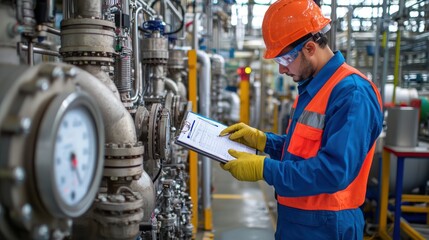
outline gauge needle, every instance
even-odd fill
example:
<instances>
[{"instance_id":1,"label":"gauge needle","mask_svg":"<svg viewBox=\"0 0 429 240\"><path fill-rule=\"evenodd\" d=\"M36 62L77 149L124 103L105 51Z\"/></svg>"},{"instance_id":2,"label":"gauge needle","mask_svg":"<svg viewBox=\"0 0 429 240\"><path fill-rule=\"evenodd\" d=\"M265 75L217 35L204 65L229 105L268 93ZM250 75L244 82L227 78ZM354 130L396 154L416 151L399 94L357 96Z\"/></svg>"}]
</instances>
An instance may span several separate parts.
<instances>
[{"instance_id":1,"label":"gauge needle","mask_svg":"<svg viewBox=\"0 0 429 240\"><path fill-rule=\"evenodd\" d=\"M73 170L75 171L78 179L79 185L82 184L82 180L77 166L78 165L78 161L76 156L73 152L71 155L71 161Z\"/></svg>"}]
</instances>

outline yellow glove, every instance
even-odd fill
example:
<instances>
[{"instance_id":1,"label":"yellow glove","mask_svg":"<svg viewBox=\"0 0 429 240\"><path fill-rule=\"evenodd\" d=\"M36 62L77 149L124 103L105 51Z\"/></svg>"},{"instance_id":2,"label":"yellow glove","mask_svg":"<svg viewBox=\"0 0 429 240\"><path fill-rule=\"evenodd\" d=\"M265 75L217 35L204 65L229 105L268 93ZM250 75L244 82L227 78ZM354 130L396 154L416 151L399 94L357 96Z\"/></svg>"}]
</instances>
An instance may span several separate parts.
<instances>
[{"instance_id":1,"label":"yellow glove","mask_svg":"<svg viewBox=\"0 0 429 240\"><path fill-rule=\"evenodd\" d=\"M263 171L265 156L255 155L257 154L252 154L244 152L240 152L229 148L229 154L238 159L232 160L225 164L220 164L221 168L230 172L237 180L244 181L254 181L263 180Z\"/></svg>"},{"instance_id":2,"label":"yellow glove","mask_svg":"<svg viewBox=\"0 0 429 240\"><path fill-rule=\"evenodd\" d=\"M251 127L243 123L238 123L228 127L222 131L221 130L220 136L224 136L228 134L233 133L228 138L234 141L239 142L250 147L257 149L262 152L264 151L266 143L266 138L267 140L265 133L261 131Z\"/></svg>"}]
</instances>

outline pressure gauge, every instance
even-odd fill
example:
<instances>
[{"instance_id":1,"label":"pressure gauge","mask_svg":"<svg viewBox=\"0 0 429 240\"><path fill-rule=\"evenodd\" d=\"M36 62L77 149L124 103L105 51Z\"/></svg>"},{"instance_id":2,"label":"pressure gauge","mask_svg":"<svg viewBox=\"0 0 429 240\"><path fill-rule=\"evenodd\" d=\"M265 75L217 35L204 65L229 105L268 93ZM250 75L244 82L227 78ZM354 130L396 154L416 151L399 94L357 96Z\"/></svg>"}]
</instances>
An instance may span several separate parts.
<instances>
[{"instance_id":1,"label":"pressure gauge","mask_svg":"<svg viewBox=\"0 0 429 240\"><path fill-rule=\"evenodd\" d=\"M55 217L77 217L86 212L93 202L101 180L104 161L104 131L101 114L91 98L83 92L72 92L55 97L48 107L41 121L37 139L36 149L35 172L36 184L39 190L40 197L47 210Z\"/></svg>"}]
</instances>

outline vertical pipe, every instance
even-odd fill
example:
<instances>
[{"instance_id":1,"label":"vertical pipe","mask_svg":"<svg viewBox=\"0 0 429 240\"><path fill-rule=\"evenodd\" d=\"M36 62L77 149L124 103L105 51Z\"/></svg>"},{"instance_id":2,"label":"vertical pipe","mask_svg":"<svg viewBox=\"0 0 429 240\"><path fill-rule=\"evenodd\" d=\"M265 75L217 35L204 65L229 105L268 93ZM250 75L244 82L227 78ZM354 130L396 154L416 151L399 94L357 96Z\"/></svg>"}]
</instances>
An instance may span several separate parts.
<instances>
[{"instance_id":1,"label":"vertical pipe","mask_svg":"<svg viewBox=\"0 0 429 240\"><path fill-rule=\"evenodd\" d=\"M132 42L133 46L134 68L134 74L135 88L134 86L135 93L133 97L131 99L134 103L138 101L138 95L141 94L140 87L142 85L141 70L140 57L139 44L138 19L139 14L143 7L137 3L139 5L136 11L135 12L133 29Z\"/></svg>"},{"instance_id":2,"label":"vertical pipe","mask_svg":"<svg viewBox=\"0 0 429 240\"><path fill-rule=\"evenodd\" d=\"M203 51L197 51L197 58L199 63L201 67L199 73L199 85L198 89L199 105L199 113L206 117L210 117L210 100L211 78L211 72L210 74L211 66L210 57ZM212 220L211 197L211 160L207 157L201 155L202 167L202 194L204 214L204 230L212 230Z\"/></svg>"},{"instance_id":3,"label":"vertical pipe","mask_svg":"<svg viewBox=\"0 0 429 240\"><path fill-rule=\"evenodd\" d=\"M193 204L192 209L192 214L193 234L195 234L198 227L198 181L198 156L196 152L190 150L189 155L189 162L190 188L189 186L191 200ZM188 76L188 94L189 100L192 104L192 111L197 113L197 57L196 50L188 50L188 67L189 71Z\"/></svg>"},{"instance_id":4,"label":"vertical pipe","mask_svg":"<svg viewBox=\"0 0 429 240\"><path fill-rule=\"evenodd\" d=\"M331 26L329 43L330 41L330 47L332 50L336 50L336 39L337 21L337 16L336 12L337 8L337 0L332 0L331 3L331 21L332 19Z\"/></svg>"},{"instance_id":5,"label":"vertical pipe","mask_svg":"<svg viewBox=\"0 0 429 240\"><path fill-rule=\"evenodd\" d=\"M198 50L198 30L199 24L198 15L195 11L193 18L193 23L192 40L192 47L193 49Z\"/></svg>"},{"instance_id":6,"label":"vertical pipe","mask_svg":"<svg viewBox=\"0 0 429 240\"><path fill-rule=\"evenodd\" d=\"M395 50L395 56L394 75L394 85L392 97L392 103L395 104L396 100L396 89L399 83L399 77L400 59L400 53L401 35L401 26L398 26Z\"/></svg>"},{"instance_id":7,"label":"vertical pipe","mask_svg":"<svg viewBox=\"0 0 429 240\"><path fill-rule=\"evenodd\" d=\"M273 116L274 120L273 122L273 126L271 130L274 133L283 134L280 132L279 125L279 117L278 113L279 105L276 101L274 104L274 111Z\"/></svg>"},{"instance_id":8,"label":"vertical pipe","mask_svg":"<svg viewBox=\"0 0 429 240\"><path fill-rule=\"evenodd\" d=\"M377 17L377 20L375 32L375 45L373 61L373 81L376 85L380 87L381 85L380 79L378 77L378 65L379 57L380 39L380 33L381 21L381 17Z\"/></svg>"},{"instance_id":9,"label":"vertical pipe","mask_svg":"<svg viewBox=\"0 0 429 240\"><path fill-rule=\"evenodd\" d=\"M348 7L347 22L348 29L347 30L347 42L346 59L347 63L351 64L351 58L352 60L351 53L351 46L352 28L352 24L351 26L353 11L353 6L349 5Z\"/></svg>"},{"instance_id":10,"label":"vertical pipe","mask_svg":"<svg viewBox=\"0 0 429 240\"><path fill-rule=\"evenodd\" d=\"M213 18L212 1L210 0L206 0L207 2L206 7L207 5L207 11L206 9L207 18L206 16L207 22L207 50L210 51L213 49Z\"/></svg>"},{"instance_id":11,"label":"vertical pipe","mask_svg":"<svg viewBox=\"0 0 429 240\"><path fill-rule=\"evenodd\" d=\"M383 37L384 54L383 58L384 58L382 74L381 79L382 82L381 87L381 99L384 100L385 92L385 86L387 78L387 71L389 60L389 44L388 46L389 40L389 18L387 6L387 1L389 0L384 0L383 3L383 20L384 18L382 30L383 29L384 30Z\"/></svg>"},{"instance_id":12,"label":"vertical pipe","mask_svg":"<svg viewBox=\"0 0 429 240\"><path fill-rule=\"evenodd\" d=\"M386 232L387 222L387 217L388 197L389 193L390 161L390 153L385 150L383 150L382 157L382 162L381 167L382 171L381 180L381 185L380 198L379 196L380 202L380 206L379 213L380 211L379 220L379 234L382 235L381 232Z\"/></svg>"},{"instance_id":13,"label":"vertical pipe","mask_svg":"<svg viewBox=\"0 0 429 240\"><path fill-rule=\"evenodd\" d=\"M249 109L250 103L249 104L250 93L249 95L250 90L250 86L249 79L241 79L240 82L239 86L240 90L240 122L242 122L246 124L249 124Z\"/></svg>"},{"instance_id":14,"label":"vertical pipe","mask_svg":"<svg viewBox=\"0 0 429 240\"><path fill-rule=\"evenodd\" d=\"M63 0L62 7L63 16L63 20L67 20L69 17L69 0Z\"/></svg>"},{"instance_id":15,"label":"vertical pipe","mask_svg":"<svg viewBox=\"0 0 429 240\"><path fill-rule=\"evenodd\" d=\"M27 62L29 66L33 66L34 64L34 56L33 43L31 38L26 39L28 40L28 45L27 58Z\"/></svg>"},{"instance_id":16,"label":"vertical pipe","mask_svg":"<svg viewBox=\"0 0 429 240\"><path fill-rule=\"evenodd\" d=\"M401 39L403 24L403 20L405 16L405 0L400 0L399 3L398 16L399 14L398 25L396 40L395 56L394 75L394 86L392 98L392 103L395 104L396 100L396 89L399 83L400 67L400 49Z\"/></svg>"},{"instance_id":17,"label":"vertical pipe","mask_svg":"<svg viewBox=\"0 0 429 240\"><path fill-rule=\"evenodd\" d=\"M265 89L266 87L266 79L265 81L267 74L264 72L266 71L264 67L265 66L262 52L261 50L259 54L260 68L260 84L261 82L260 91L260 96L262 103L261 101L259 112L260 116L259 117L259 121L257 126L254 126L258 129L263 129L266 127L264 126L265 116L266 104L265 102L267 98Z\"/></svg>"},{"instance_id":18,"label":"vertical pipe","mask_svg":"<svg viewBox=\"0 0 429 240\"><path fill-rule=\"evenodd\" d=\"M76 11L74 16L71 17L77 18L79 16L85 18L91 18L102 19L102 1L100 0L91 1L85 0L75 0L74 3L75 3Z\"/></svg>"}]
</instances>

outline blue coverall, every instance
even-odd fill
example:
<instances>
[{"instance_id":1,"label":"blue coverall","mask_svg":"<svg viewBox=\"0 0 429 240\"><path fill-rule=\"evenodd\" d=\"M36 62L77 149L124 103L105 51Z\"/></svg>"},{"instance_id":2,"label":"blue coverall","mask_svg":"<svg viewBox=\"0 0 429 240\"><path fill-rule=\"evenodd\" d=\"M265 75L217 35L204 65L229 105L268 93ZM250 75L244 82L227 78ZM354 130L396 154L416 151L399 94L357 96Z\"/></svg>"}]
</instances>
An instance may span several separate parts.
<instances>
[{"instance_id":1,"label":"blue coverall","mask_svg":"<svg viewBox=\"0 0 429 240\"><path fill-rule=\"evenodd\" d=\"M265 181L274 188L279 195L289 197L309 196L324 193L333 193L346 188L355 178L358 174L365 157L382 130L383 116L375 93L369 82L354 74L347 77L335 86L330 97L326 111L326 122L320 150L315 157L306 160L288 153L287 149L297 121L303 110L310 101L323 85L345 60L339 51L333 56L317 75L304 81L298 86L299 98L288 134L280 136L272 133L266 133L267 139L265 152L271 156L265 160L263 174ZM364 219L360 209L355 209L336 211L311 211L292 208L278 204L278 215L276 239L306 239L310 240L321 239L331 240L338 239L350 240L363 238ZM281 160L283 148L284 154Z\"/></svg>"}]
</instances>

